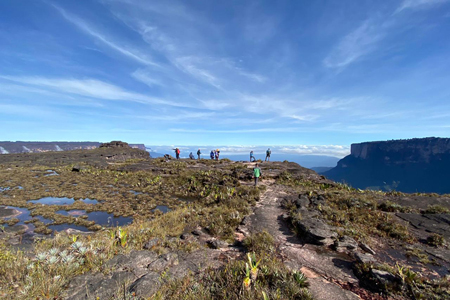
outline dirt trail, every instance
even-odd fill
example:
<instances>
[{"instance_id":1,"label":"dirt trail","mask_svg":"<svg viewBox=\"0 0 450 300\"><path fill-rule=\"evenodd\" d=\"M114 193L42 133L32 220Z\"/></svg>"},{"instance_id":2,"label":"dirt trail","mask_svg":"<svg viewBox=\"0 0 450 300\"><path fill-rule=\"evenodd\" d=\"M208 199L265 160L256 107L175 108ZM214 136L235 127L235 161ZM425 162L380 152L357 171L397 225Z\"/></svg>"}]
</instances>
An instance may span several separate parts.
<instances>
[{"instance_id":1,"label":"dirt trail","mask_svg":"<svg viewBox=\"0 0 450 300\"><path fill-rule=\"evenodd\" d=\"M349 283L355 285L358 281L351 271L349 258L344 255L322 248L324 247L310 245L302 243L290 229L284 217L287 212L280 207L280 200L290 192L285 186L275 184L274 180L264 180L260 183L268 188L262 195L260 200L255 207L252 215L246 218L245 223L238 228L238 232L246 236L252 233L259 232L265 230L271 234L275 239L279 247L282 256L287 266L294 270L302 270L305 275L309 278L310 286L310 290L315 299L321 300L336 299L361 299L359 296L343 288L334 282L344 285Z\"/></svg>"}]
</instances>

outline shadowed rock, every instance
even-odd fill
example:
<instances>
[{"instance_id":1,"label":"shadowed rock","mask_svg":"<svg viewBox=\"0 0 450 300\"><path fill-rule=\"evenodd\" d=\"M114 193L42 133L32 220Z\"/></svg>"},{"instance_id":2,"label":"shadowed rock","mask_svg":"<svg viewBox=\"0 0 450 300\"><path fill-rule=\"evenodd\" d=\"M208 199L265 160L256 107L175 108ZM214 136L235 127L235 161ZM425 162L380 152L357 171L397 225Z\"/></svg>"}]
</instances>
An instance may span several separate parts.
<instances>
[{"instance_id":1,"label":"shadowed rock","mask_svg":"<svg viewBox=\"0 0 450 300\"><path fill-rule=\"evenodd\" d=\"M326 224L323 220L319 219L307 218L309 219L299 220L297 223L298 228L302 233L311 243L320 245L324 245L328 246L334 244L334 241L337 236L337 234L330 226Z\"/></svg>"},{"instance_id":2,"label":"shadowed rock","mask_svg":"<svg viewBox=\"0 0 450 300\"><path fill-rule=\"evenodd\" d=\"M334 242L334 249L339 252L350 251L356 251L358 247L358 244L353 238L346 236L340 238Z\"/></svg>"}]
</instances>

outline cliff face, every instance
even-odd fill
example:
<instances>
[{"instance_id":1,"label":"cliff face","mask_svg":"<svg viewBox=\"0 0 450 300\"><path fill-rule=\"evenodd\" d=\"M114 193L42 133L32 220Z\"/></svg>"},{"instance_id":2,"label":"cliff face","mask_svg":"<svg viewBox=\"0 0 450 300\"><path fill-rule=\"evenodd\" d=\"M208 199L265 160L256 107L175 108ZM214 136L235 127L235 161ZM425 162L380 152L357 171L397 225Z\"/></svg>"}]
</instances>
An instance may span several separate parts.
<instances>
[{"instance_id":1,"label":"cliff face","mask_svg":"<svg viewBox=\"0 0 450 300\"><path fill-rule=\"evenodd\" d=\"M446 138L424 138L422 139L398 140L375 142L370 142L355 144L351 144L351 155L357 158L366 159L378 158L380 155L384 155L388 160L391 155L405 162L428 162L434 157L445 154L450 154L450 139Z\"/></svg>"},{"instance_id":2,"label":"cliff face","mask_svg":"<svg viewBox=\"0 0 450 300\"><path fill-rule=\"evenodd\" d=\"M351 144L351 154L339 161L336 167L324 173L327 177L334 180L348 183L354 187L363 189L368 188L387 190L393 189L405 192L427 192L450 193L450 186L447 181L450 176L450 138L425 138L421 139L399 140Z\"/></svg>"},{"instance_id":3,"label":"cliff face","mask_svg":"<svg viewBox=\"0 0 450 300\"><path fill-rule=\"evenodd\" d=\"M28 153L35 153L55 151L63 151L85 149L94 149L100 146L100 142L29 142L18 141L14 142L0 142L0 154ZM129 146L133 148L137 148L141 150L146 150L144 144L129 144Z\"/></svg>"}]
</instances>

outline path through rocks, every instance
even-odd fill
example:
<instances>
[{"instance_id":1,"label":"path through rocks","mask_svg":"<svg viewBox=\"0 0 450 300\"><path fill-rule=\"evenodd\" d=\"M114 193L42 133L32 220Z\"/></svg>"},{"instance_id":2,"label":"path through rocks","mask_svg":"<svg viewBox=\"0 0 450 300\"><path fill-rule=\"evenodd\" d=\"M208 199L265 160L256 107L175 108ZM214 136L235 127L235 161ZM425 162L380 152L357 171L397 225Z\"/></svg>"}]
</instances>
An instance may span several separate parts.
<instances>
[{"instance_id":1,"label":"path through rocks","mask_svg":"<svg viewBox=\"0 0 450 300\"><path fill-rule=\"evenodd\" d=\"M252 233L262 232L264 229L273 236L280 250L283 258L286 265L293 270L300 270L309 278L310 286L310 290L315 299L321 300L336 299L362 299L358 296L340 286L356 285L358 281L351 269L351 259L342 254L326 249L322 246L316 246L303 243L292 231L288 226L286 219L286 212L280 205L280 201L291 192L286 187L275 184L273 180L265 180L261 184L266 185L267 189L262 195L254 210L253 214L247 217L238 229L238 233L247 236Z\"/></svg>"}]
</instances>

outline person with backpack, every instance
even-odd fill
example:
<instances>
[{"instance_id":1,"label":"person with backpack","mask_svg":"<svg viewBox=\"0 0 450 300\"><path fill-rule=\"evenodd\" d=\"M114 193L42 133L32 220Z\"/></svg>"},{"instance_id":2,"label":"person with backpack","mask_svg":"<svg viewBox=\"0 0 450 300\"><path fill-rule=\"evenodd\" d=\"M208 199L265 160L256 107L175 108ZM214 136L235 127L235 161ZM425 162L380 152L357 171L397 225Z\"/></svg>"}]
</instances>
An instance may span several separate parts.
<instances>
[{"instance_id":1,"label":"person with backpack","mask_svg":"<svg viewBox=\"0 0 450 300\"><path fill-rule=\"evenodd\" d=\"M215 154L213 150L212 149L210 153L210 157L213 161L215 157Z\"/></svg>"},{"instance_id":2,"label":"person with backpack","mask_svg":"<svg viewBox=\"0 0 450 300\"><path fill-rule=\"evenodd\" d=\"M178 148L176 148L172 150L175 150L176 158L176 159L180 159L180 149Z\"/></svg>"},{"instance_id":3,"label":"person with backpack","mask_svg":"<svg viewBox=\"0 0 450 300\"><path fill-rule=\"evenodd\" d=\"M266 152L266 156L265 161L270 161L270 159L271 151L269 147Z\"/></svg>"},{"instance_id":4,"label":"person with backpack","mask_svg":"<svg viewBox=\"0 0 450 300\"><path fill-rule=\"evenodd\" d=\"M261 175L262 177L262 173L261 170L258 166L258 164L255 164L255 168L253 170L253 176L255 180L255 184L253 185L257 186L258 180Z\"/></svg>"},{"instance_id":5,"label":"person with backpack","mask_svg":"<svg viewBox=\"0 0 450 300\"><path fill-rule=\"evenodd\" d=\"M197 152L198 160L200 160L201 155L201 151L199 148Z\"/></svg>"},{"instance_id":6,"label":"person with backpack","mask_svg":"<svg viewBox=\"0 0 450 300\"><path fill-rule=\"evenodd\" d=\"M218 162L219 159L220 151L218 148L215 152L215 158Z\"/></svg>"},{"instance_id":7,"label":"person with backpack","mask_svg":"<svg viewBox=\"0 0 450 300\"><path fill-rule=\"evenodd\" d=\"M194 158L195 160L193 153L191 152L190 151L189 158L193 160Z\"/></svg>"},{"instance_id":8,"label":"person with backpack","mask_svg":"<svg viewBox=\"0 0 450 300\"><path fill-rule=\"evenodd\" d=\"M256 161L256 157L255 159L254 154L252 150L250 153L250 162L252 162Z\"/></svg>"}]
</instances>

